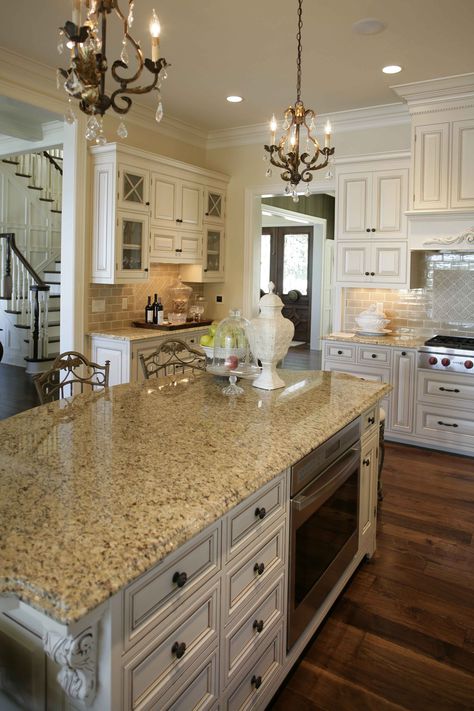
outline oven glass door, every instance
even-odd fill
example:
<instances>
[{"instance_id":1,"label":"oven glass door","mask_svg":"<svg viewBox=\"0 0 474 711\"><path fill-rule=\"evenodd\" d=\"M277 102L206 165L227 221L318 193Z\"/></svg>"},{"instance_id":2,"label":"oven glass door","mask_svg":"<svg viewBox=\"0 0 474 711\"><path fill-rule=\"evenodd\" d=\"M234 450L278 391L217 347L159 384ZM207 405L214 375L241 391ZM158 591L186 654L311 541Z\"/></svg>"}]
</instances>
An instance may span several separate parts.
<instances>
[{"instance_id":1,"label":"oven glass door","mask_svg":"<svg viewBox=\"0 0 474 711\"><path fill-rule=\"evenodd\" d=\"M356 531L358 526L358 469L350 476L324 504L319 508L301 525L295 531L295 586L294 601L295 607L303 600Z\"/></svg>"}]
</instances>

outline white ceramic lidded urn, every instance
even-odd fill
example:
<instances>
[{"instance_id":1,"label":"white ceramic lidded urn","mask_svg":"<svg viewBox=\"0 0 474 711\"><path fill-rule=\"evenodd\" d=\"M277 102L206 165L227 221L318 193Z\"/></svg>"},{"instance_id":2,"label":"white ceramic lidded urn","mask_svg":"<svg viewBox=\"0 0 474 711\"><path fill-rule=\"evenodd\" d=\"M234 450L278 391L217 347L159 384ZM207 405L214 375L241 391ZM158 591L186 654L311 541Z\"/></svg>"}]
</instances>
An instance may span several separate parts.
<instances>
[{"instance_id":1,"label":"white ceramic lidded urn","mask_svg":"<svg viewBox=\"0 0 474 711\"><path fill-rule=\"evenodd\" d=\"M277 364L287 353L294 334L294 324L288 319L283 316L281 312L284 305L279 296L274 293L274 284L270 281L269 292L260 299L260 312L259 316L251 320L248 329L248 337L254 358L260 360L262 365L261 374L252 382L253 386L262 389L271 390L285 387L285 383L277 373Z\"/></svg>"}]
</instances>

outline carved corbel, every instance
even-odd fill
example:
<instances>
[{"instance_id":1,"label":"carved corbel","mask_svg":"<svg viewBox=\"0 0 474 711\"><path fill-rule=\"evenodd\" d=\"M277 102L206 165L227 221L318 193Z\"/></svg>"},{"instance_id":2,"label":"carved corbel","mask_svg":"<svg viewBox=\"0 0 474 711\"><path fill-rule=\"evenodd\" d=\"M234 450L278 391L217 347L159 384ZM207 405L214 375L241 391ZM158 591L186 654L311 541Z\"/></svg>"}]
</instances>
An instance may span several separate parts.
<instances>
[{"instance_id":1,"label":"carved corbel","mask_svg":"<svg viewBox=\"0 0 474 711\"><path fill-rule=\"evenodd\" d=\"M96 630L90 626L76 635L63 636L55 632L45 632L43 639L44 651L51 659L62 667L57 676L58 682L68 697L74 700L83 702L87 705L91 704L95 696L96 690L97 669L96 646Z\"/></svg>"},{"instance_id":2,"label":"carved corbel","mask_svg":"<svg viewBox=\"0 0 474 711\"><path fill-rule=\"evenodd\" d=\"M426 240L423 243L424 246L435 245L441 245L446 247L453 246L474 246L474 227L473 227L466 230L459 235L455 236L437 237Z\"/></svg>"}]
</instances>

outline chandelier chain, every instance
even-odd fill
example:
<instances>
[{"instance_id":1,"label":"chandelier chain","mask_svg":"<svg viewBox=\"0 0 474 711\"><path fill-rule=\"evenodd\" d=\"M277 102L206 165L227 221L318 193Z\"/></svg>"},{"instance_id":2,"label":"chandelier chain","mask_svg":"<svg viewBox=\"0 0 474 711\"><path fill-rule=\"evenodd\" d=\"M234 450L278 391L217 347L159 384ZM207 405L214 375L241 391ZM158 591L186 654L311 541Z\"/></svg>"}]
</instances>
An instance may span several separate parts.
<instances>
[{"instance_id":1,"label":"chandelier chain","mask_svg":"<svg viewBox=\"0 0 474 711\"><path fill-rule=\"evenodd\" d=\"M301 95L301 66L302 44L301 40L302 22L302 0L298 0L298 29L296 37L297 39L297 101L300 101Z\"/></svg>"}]
</instances>

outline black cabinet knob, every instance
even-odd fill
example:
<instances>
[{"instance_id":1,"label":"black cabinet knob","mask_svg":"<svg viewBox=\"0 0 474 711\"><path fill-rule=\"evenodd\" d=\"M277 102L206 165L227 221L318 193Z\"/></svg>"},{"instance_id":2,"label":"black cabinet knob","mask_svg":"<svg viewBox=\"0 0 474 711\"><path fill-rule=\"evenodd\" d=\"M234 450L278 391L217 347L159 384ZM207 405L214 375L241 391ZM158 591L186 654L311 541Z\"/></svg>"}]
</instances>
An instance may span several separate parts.
<instances>
[{"instance_id":1,"label":"black cabinet knob","mask_svg":"<svg viewBox=\"0 0 474 711\"><path fill-rule=\"evenodd\" d=\"M145 268L144 271L147 272L150 270L147 268Z\"/></svg>"},{"instance_id":2,"label":"black cabinet knob","mask_svg":"<svg viewBox=\"0 0 474 711\"><path fill-rule=\"evenodd\" d=\"M406 356L407 355L406 351L402 351L401 354L402 356Z\"/></svg>"},{"instance_id":3,"label":"black cabinet knob","mask_svg":"<svg viewBox=\"0 0 474 711\"><path fill-rule=\"evenodd\" d=\"M342 355L343 353L343 351L342 350L338 350L337 353L338 355Z\"/></svg>"},{"instance_id":4,"label":"black cabinet knob","mask_svg":"<svg viewBox=\"0 0 474 711\"><path fill-rule=\"evenodd\" d=\"M367 272L366 270L365 275L368 276L369 274L368 270Z\"/></svg>"},{"instance_id":5,"label":"black cabinet knob","mask_svg":"<svg viewBox=\"0 0 474 711\"><path fill-rule=\"evenodd\" d=\"M366 232L370 233L368 232L370 232L370 228L366 228Z\"/></svg>"},{"instance_id":6,"label":"black cabinet knob","mask_svg":"<svg viewBox=\"0 0 474 711\"><path fill-rule=\"evenodd\" d=\"M265 567L264 563L259 563L261 564L255 563L254 568L254 572L256 572L259 576L262 575L265 569Z\"/></svg>"},{"instance_id":7,"label":"black cabinet knob","mask_svg":"<svg viewBox=\"0 0 474 711\"><path fill-rule=\"evenodd\" d=\"M374 228L372 228L371 231L374 232L377 230Z\"/></svg>"},{"instance_id":8,"label":"black cabinet knob","mask_svg":"<svg viewBox=\"0 0 474 711\"><path fill-rule=\"evenodd\" d=\"M182 643L175 642L172 647L171 649L171 653L175 655L177 659L180 659L184 654L186 650L186 645L183 641Z\"/></svg>"},{"instance_id":9,"label":"black cabinet knob","mask_svg":"<svg viewBox=\"0 0 474 711\"><path fill-rule=\"evenodd\" d=\"M203 271L206 272L209 270L206 268L205 267Z\"/></svg>"},{"instance_id":10,"label":"black cabinet knob","mask_svg":"<svg viewBox=\"0 0 474 711\"><path fill-rule=\"evenodd\" d=\"M372 276L375 276L375 272L370 272L371 277Z\"/></svg>"},{"instance_id":11,"label":"black cabinet knob","mask_svg":"<svg viewBox=\"0 0 474 711\"><path fill-rule=\"evenodd\" d=\"M146 204L144 205L149 206L150 204L150 202L148 201L144 203Z\"/></svg>"},{"instance_id":12,"label":"black cabinet knob","mask_svg":"<svg viewBox=\"0 0 474 711\"><path fill-rule=\"evenodd\" d=\"M175 249L175 252L180 253L182 252L182 249Z\"/></svg>"},{"instance_id":13,"label":"black cabinet knob","mask_svg":"<svg viewBox=\"0 0 474 711\"><path fill-rule=\"evenodd\" d=\"M371 416L372 417L368 417L368 424L374 424L375 422L375 417Z\"/></svg>"},{"instance_id":14,"label":"black cabinet knob","mask_svg":"<svg viewBox=\"0 0 474 711\"><path fill-rule=\"evenodd\" d=\"M370 464L370 460L368 459L363 459L363 463L365 466L369 466Z\"/></svg>"},{"instance_id":15,"label":"black cabinet knob","mask_svg":"<svg viewBox=\"0 0 474 711\"><path fill-rule=\"evenodd\" d=\"M206 211L205 216L209 216L209 212L207 212Z\"/></svg>"},{"instance_id":16,"label":"black cabinet knob","mask_svg":"<svg viewBox=\"0 0 474 711\"><path fill-rule=\"evenodd\" d=\"M377 357L377 355L373 353L372 355L371 353L371 357L374 359L378 358Z\"/></svg>"},{"instance_id":17,"label":"black cabinet knob","mask_svg":"<svg viewBox=\"0 0 474 711\"><path fill-rule=\"evenodd\" d=\"M181 572L176 571L173 576L172 581L180 588L184 586L187 581L187 573L185 572Z\"/></svg>"},{"instance_id":18,"label":"black cabinet knob","mask_svg":"<svg viewBox=\"0 0 474 711\"><path fill-rule=\"evenodd\" d=\"M259 689L262 683L262 678L259 674L259 676L256 676L254 675L251 680L251 685L255 687L255 689Z\"/></svg>"},{"instance_id":19,"label":"black cabinet knob","mask_svg":"<svg viewBox=\"0 0 474 711\"><path fill-rule=\"evenodd\" d=\"M258 508L258 506L255 510L255 516L262 520L265 518L266 514L266 510L264 507Z\"/></svg>"},{"instance_id":20,"label":"black cabinet knob","mask_svg":"<svg viewBox=\"0 0 474 711\"><path fill-rule=\"evenodd\" d=\"M177 223L182 223L183 221L182 219L178 218L176 220Z\"/></svg>"},{"instance_id":21,"label":"black cabinet knob","mask_svg":"<svg viewBox=\"0 0 474 711\"><path fill-rule=\"evenodd\" d=\"M257 631L256 632L260 634L263 630L264 626L264 624L263 620L259 620L255 619L253 623L253 629Z\"/></svg>"}]
</instances>

